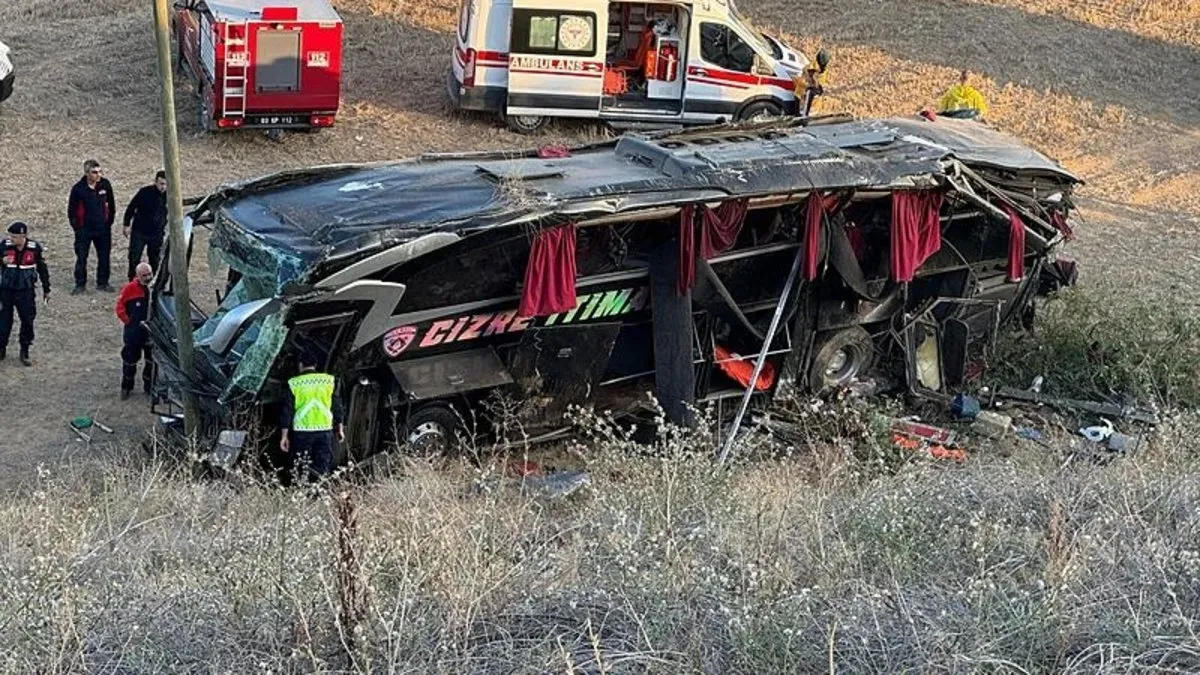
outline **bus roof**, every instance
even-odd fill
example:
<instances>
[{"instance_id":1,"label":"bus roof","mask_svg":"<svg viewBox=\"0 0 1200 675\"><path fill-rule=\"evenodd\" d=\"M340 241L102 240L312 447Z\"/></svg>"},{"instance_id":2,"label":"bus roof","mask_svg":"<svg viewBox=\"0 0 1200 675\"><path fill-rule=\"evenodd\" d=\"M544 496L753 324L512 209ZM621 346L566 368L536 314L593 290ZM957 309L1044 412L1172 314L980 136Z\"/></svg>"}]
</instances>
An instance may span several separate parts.
<instances>
[{"instance_id":1,"label":"bus roof","mask_svg":"<svg viewBox=\"0 0 1200 675\"><path fill-rule=\"evenodd\" d=\"M512 153L437 156L369 165L339 165L286 172L222 188L202 202L193 216L216 215L215 231L227 241L240 239L252 247L266 247L289 257L298 271L324 259L338 259L392 246L431 232L467 233L495 227L532 222L559 222L689 203L839 189L887 190L933 186L946 172L950 157L973 166L1034 174L1059 184L1080 182L1057 163L1007 135L972 120L897 118L883 120L837 120L805 125L799 121L700 129L647 136L629 134L615 141L574 149L568 158L540 159L534 151L514 160Z\"/></svg>"}]
</instances>

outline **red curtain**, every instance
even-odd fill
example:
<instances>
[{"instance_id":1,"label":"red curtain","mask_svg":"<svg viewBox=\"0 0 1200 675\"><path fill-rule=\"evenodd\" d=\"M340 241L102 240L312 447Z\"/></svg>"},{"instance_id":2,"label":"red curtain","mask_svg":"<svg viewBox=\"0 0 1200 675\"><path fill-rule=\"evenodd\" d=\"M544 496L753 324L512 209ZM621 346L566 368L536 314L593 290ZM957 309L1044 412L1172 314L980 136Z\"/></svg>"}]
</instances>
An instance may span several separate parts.
<instances>
[{"instance_id":1,"label":"red curtain","mask_svg":"<svg viewBox=\"0 0 1200 675\"><path fill-rule=\"evenodd\" d=\"M1051 213L1050 221L1053 226L1063 234L1065 241L1073 241L1075 237L1073 230L1067 221L1067 217L1063 211L1055 211Z\"/></svg>"},{"instance_id":2,"label":"red curtain","mask_svg":"<svg viewBox=\"0 0 1200 675\"><path fill-rule=\"evenodd\" d=\"M532 243L525 273L523 290L518 313L520 317L537 317L568 311L576 307L577 300L575 284L576 274L576 230L574 222L561 226L541 230L536 234Z\"/></svg>"},{"instance_id":3,"label":"red curtain","mask_svg":"<svg viewBox=\"0 0 1200 675\"><path fill-rule=\"evenodd\" d=\"M1007 281L1014 283L1021 281L1024 277L1025 267L1025 225L1019 214L1013 209L1006 205L1002 208L1008 214L1010 222L1009 250L1007 274Z\"/></svg>"},{"instance_id":4,"label":"red curtain","mask_svg":"<svg viewBox=\"0 0 1200 675\"><path fill-rule=\"evenodd\" d=\"M695 230L694 226L695 210L694 205L685 205L680 212L679 243L679 253L677 279L677 294L682 297L694 285L695 277Z\"/></svg>"},{"instance_id":5,"label":"red curtain","mask_svg":"<svg viewBox=\"0 0 1200 675\"><path fill-rule=\"evenodd\" d=\"M917 269L934 253L940 249L941 242L939 213L943 199L942 193L931 191L898 191L892 193L891 240L891 250L890 259L893 279L899 282L908 282L912 280Z\"/></svg>"},{"instance_id":6,"label":"red curtain","mask_svg":"<svg viewBox=\"0 0 1200 675\"><path fill-rule=\"evenodd\" d=\"M702 204L699 208L701 216L700 233L700 255L707 260L729 249L735 242L744 222L748 207L748 200L743 199L725 202L715 209L710 209ZM679 266L677 288L679 295L686 293L694 284L696 251L695 238L695 220L696 206L687 204L681 209L680 216L679 249Z\"/></svg>"},{"instance_id":7,"label":"red curtain","mask_svg":"<svg viewBox=\"0 0 1200 675\"><path fill-rule=\"evenodd\" d=\"M817 279L819 268L821 234L823 230L824 216L837 206L839 199L837 194L823 195L814 191L807 200L804 239L804 278L811 281Z\"/></svg>"},{"instance_id":8,"label":"red curtain","mask_svg":"<svg viewBox=\"0 0 1200 675\"><path fill-rule=\"evenodd\" d=\"M701 254L706 261L732 247L735 242L744 222L747 211L748 200L743 199L723 203L715 210L702 207L701 246Z\"/></svg>"},{"instance_id":9,"label":"red curtain","mask_svg":"<svg viewBox=\"0 0 1200 675\"><path fill-rule=\"evenodd\" d=\"M811 281L817 279L820 250L820 236L824 215L824 204L820 194L813 192L807 201L804 248L804 266L803 270L804 278Z\"/></svg>"}]
</instances>

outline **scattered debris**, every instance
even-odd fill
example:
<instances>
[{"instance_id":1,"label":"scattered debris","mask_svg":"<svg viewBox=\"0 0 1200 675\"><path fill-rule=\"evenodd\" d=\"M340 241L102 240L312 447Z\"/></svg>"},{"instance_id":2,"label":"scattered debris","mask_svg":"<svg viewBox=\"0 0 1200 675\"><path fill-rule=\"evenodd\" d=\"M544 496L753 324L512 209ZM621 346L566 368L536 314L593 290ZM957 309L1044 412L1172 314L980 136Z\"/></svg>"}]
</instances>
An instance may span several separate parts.
<instances>
[{"instance_id":1,"label":"scattered debris","mask_svg":"<svg viewBox=\"0 0 1200 675\"><path fill-rule=\"evenodd\" d=\"M1007 435L1012 427L1012 418L1002 414L990 411L980 411L972 425L971 430L976 433L989 438L1001 438Z\"/></svg>"},{"instance_id":2,"label":"scattered debris","mask_svg":"<svg viewBox=\"0 0 1200 675\"><path fill-rule=\"evenodd\" d=\"M569 497L592 483L587 472L579 470L571 471L559 471L543 476L525 477L521 484L521 491L526 494L533 492L552 499L559 499Z\"/></svg>"},{"instance_id":3,"label":"scattered debris","mask_svg":"<svg viewBox=\"0 0 1200 675\"><path fill-rule=\"evenodd\" d=\"M981 408L979 400L971 396L961 393L952 398L950 409L953 416L959 419L967 419L974 420L981 410Z\"/></svg>"},{"instance_id":4,"label":"scattered debris","mask_svg":"<svg viewBox=\"0 0 1200 675\"><path fill-rule=\"evenodd\" d=\"M1119 432L1114 432L1108 437L1107 448L1112 451L1124 454L1128 454L1137 450L1141 443L1141 436L1137 435L1130 436Z\"/></svg>"},{"instance_id":5,"label":"scattered debris","mask_svg":"<svg viewBox=\"0 0 1200 675\"><path fill-rule=\"evenodd\" d=\"M92 434L84 432L93 428L97 428L108 434L114 434L113 429L109 427L89 416L79 416L67 421L68 426L82 441L90 443L92 439Z\"/></svg>"},{"instance_id":6,"label":"scattered debris","mask_svg":"<svg viewBox=\"0 0 1200 675\"><path fill-rule=\"evenodd\" d=\"M908 437L943 445L952 445L955 440L955 432L913 420L899 419L891 419L889 428L893 435L897 434Z\"/></svg>"},{"instance_id":7,"label":"scattered debris","mask_svg":"<svg viewBox=\"0 0 1200 675\"><path fill-rule=\"evenodd\" d=\"M1112 422L1106 419L1101 418L1102 425L1080 428L1079 433L1093 443L1101 443L1108 439L1114 432L1114 428Z\"/></svg>"},{"instance_id":8,"label":"scattered debris","mask_svg":"<svg viewBox=\"0 0 1200 675\"><path fill-rule=\"evenodd\" d=\"M1030 427L1023 427L1015 427L1015 432L1017 437L1022 439L1029 440L1044 446L1049 447L1049 443L1046 439L1044 434L1040 430Z\"/></svg>"},{"instance_id":9,"label":"scattered debris","mask_svg":"<svg viewBox=\"0 0 1200 675\"><path fill-rule=\"evenodd\" d=\"M1132 406L1123 406L1111 403L1059 398L1052 397L1031 391L1025 391L1009 387L1003 387L995 394L998 398L1050 406L1062 410L1086 412L1118 419L1122 419L1156 425L1160 422L1158 416L1152 411Z\"/></svg>"},{"instance_id":10,"label":"scattered debris","mask_svg":"<svg viewBox=\"0 0 1200 675\"><path fill-rule=\"evenodd\" d=\"M1039 375L1034 378L1028 391L1040 394L1044 383L1044 377L1041 375Z\"/></svg>"},{"instance_id":11,"label":"scattered debris","mask_svg":"<svg viewBox=\"0 0 1200 675\"><path fill-rule=\"evenodd\" d=\"M956 448L949 448L941 444L930 444L923 439L907 437L899 432L892 435L892 444L899 448L915 452L927 451L930 456L935 459L962 462L968 458L964 450Z\"/></svg>"}]
</instances>

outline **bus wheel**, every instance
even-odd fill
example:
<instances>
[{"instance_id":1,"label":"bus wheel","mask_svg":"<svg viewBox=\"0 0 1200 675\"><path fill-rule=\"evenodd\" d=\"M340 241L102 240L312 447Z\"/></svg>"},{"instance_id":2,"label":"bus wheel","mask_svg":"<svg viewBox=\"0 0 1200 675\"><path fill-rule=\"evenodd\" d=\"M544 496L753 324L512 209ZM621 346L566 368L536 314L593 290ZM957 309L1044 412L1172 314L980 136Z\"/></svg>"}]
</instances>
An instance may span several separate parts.
<instances>
[{"instance_id":1,"label":"bus wheel","mask_svg":"<svg viewBox=\"0 0 1200 675\"><path fill-rule=\"evenodd\" d=\"M446 454L451 450L455 432L460 425L460 418L447 404L435 403L416 409L404 423L399 441L421 455L435 455Z\"/></svg>"},{"instance_id":2,"label":"bus wheel","mask_svg":"<svg viewBox=\"0 0 1200 675\"><path fill-rule=\"evenodd\" d=\"M869 335L860 325L847 328L823 332L816 336L813 349L813 357L809 370L808 384L811 391L817 393L849 385L853 380L864 375L870 368L874 359L874 347Z\"/></svg>"},{"instance_id":3,"label":"bus wheel","mask_svg":"<svg viewBox=\"0 0 1200 675\"><path fill-rule=\"evenodd\" d=\"M504 120L509 129L521 134L526 135L534 134L542 130L549 123L550 119L546 116L528 115L504 115Z\"/></svg>"},{"instance_id":4,"label":"bus wheel","mask_svg":"<svg viewBox=\"0 0 1200 675\"><path fill-rule=\"evenodd\" d=\"M741 112L738 120L745 121L761 117L779 117L783 115L783 109L778 105L769 101L757 101L746 106Z\"/></svg>"}]
</instances>

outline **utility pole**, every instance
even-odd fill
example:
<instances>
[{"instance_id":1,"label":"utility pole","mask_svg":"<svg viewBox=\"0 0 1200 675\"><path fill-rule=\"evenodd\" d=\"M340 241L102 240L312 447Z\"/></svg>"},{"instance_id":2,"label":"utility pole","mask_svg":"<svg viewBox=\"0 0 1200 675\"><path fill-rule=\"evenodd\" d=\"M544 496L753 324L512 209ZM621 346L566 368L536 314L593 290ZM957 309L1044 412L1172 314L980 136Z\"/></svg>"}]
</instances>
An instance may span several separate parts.
<instances>
[{"instance_id":1,"label":"utility pole","mask_svg":"<svg viewBox=\"0 0 1200 675\"><path fill-rule=\"evenodd\" d=\"M189 440L194 439L197 430L199 407L194 391L194 362L188 275L188 245L183 227L183 212L181 176L171 61L168 4L167 0L153 0L154 8L160 90L164 163L168 179L169 241L168 245L172 292L174 299L179 367L183 377L182 390L185 432Z\"/></svg>"}]
</instances>

